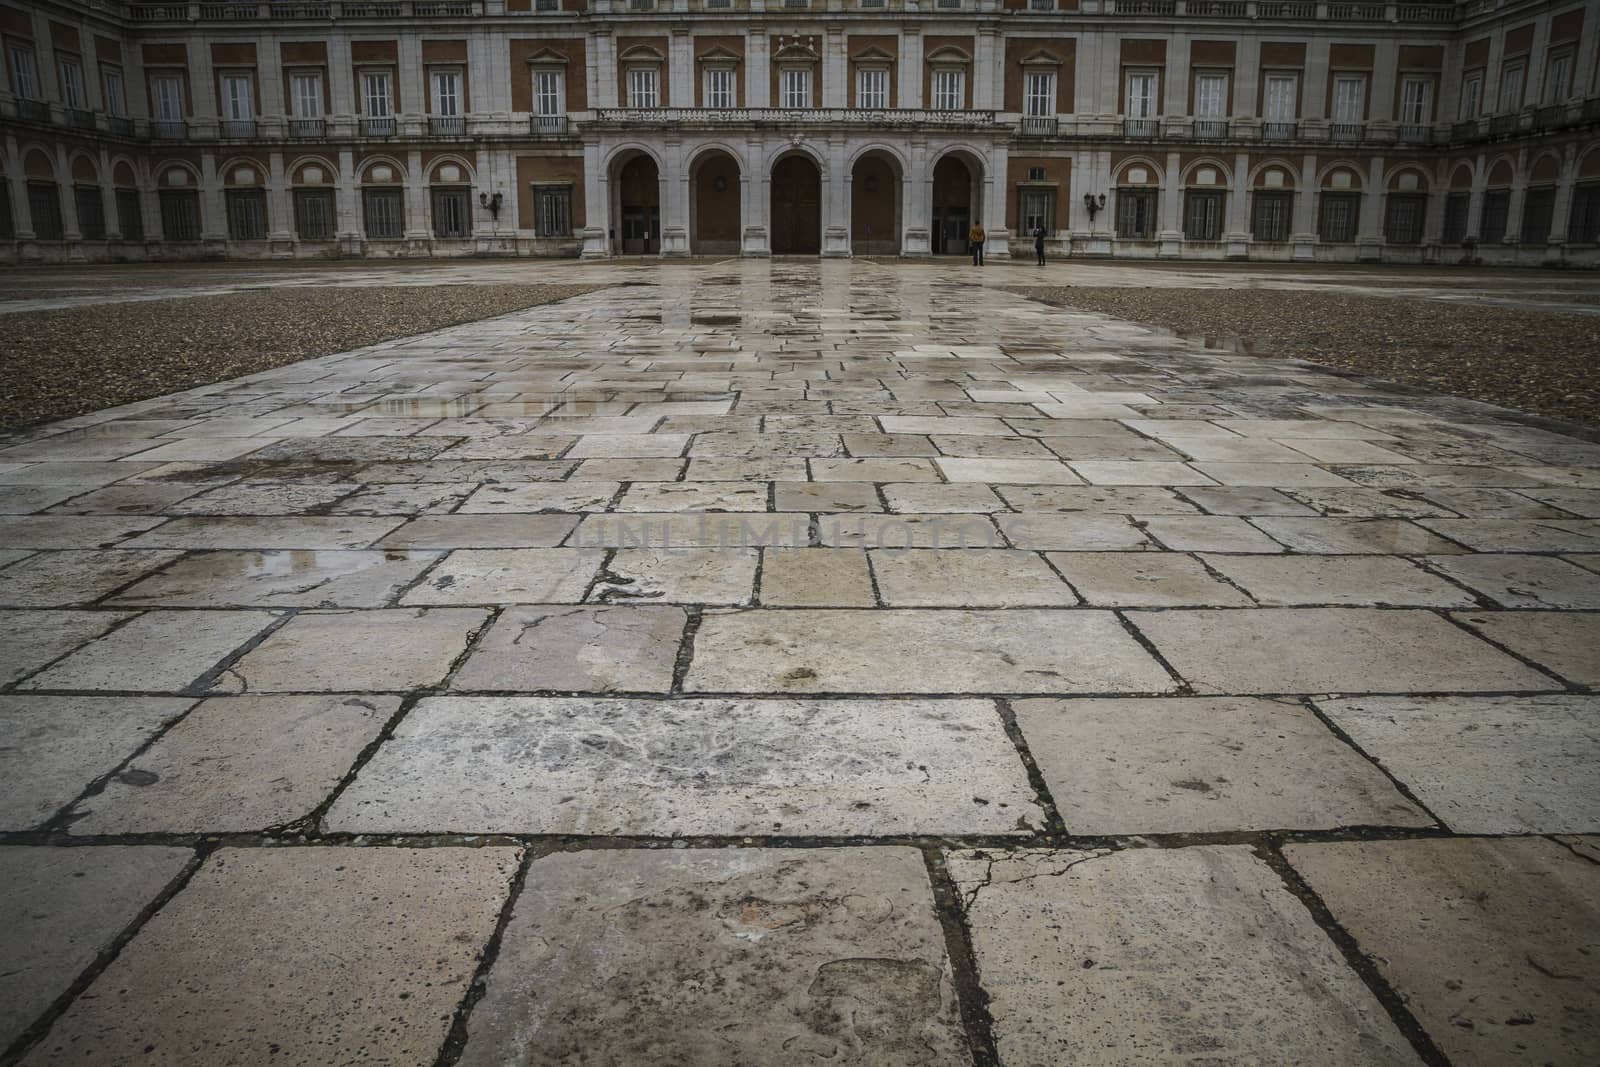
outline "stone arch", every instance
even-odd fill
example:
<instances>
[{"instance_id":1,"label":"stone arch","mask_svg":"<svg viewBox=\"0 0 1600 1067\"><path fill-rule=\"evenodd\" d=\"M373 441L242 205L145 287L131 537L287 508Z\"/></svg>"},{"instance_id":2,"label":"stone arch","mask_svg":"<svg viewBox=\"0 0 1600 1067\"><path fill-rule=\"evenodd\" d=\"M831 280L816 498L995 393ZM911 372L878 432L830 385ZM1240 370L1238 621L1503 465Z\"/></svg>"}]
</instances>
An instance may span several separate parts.
<instances>
[{"instance_id":1,"label":"stone arch","mask_svg":"<svg viewBox=\"0 0 1600 1067\"><path fill-rule=\"evenodd\" d=\"M405 165L396 158L386 155L379 155L365 158L360 165L358 172L358 183L385 186L403 184L408 176Z\"/></svg>"},{"instance_id":2,"label":"stone arch","mask_svg":"<svg viewBox=\"0 0 1600 1067\"><path fill-rule=\"evenodd\" d=\"M1486 182L1487 187L1493 189L1508 188L1514 183L1516 171L1515 165L1511 157L1503 156L1493 161L1488 168Z\"/></svg>"},{"instance_id":3,"label":"stone arch","mask_svg":"<svg viewBox=\"0 0 1600 1067\"><path fill-rule=\"evenodd\" d=\"M252 159L232 158L218 166L224 188L261 188L265 186L266 172L259 163Z\"/></svg>"},{"instance_id":4,"label":"stone arch","mask_svg":"<svg viewBox=\"0 0 1600 1067\"><path fill-rule=\"evenodd\" d=\"M779 161L787 156L798 154L806 156L817 168L823 182L826 183L829 177L829 169L827 157L808 141L801 140L779 143L769 150L761 162L760 173L770 176Z\"/></svg>"},{"instance_id":5,"label":"stone arch","mask_svg":"<svg viewBox=\"0 0 1600 1067\"><path fill-rule=\"evenodd\" d=\"M642 154L648 156L660 171L665 172L665 161L656 149L642 142L631 141L616 146L607 154L602 162L602 172L611 177L615 173L619 162L624 163L635 154Z\"/></svg>"},{"instance_id":6,"label":"stone arch","mask_svg":"<svg viewBox=\"0 0 1600 1067\"><path fill-rule=\"evenodd\" d=\"M1211 188L1229 188L1232 184L1232 170L1227 164L1213 157L1202 157L1191 162L1182 168L1180 181L1183 187L1200 186ZM1204 176L1199 173L1207 167L1215 171L1212 182L1203 182L1196 180Z\"/></svg>"},{"instance_id":7,"label":"stone arch","mask_svg":"<svg viewBox=\"0 0 1600 1067\"><path fill-rule=\"evenodd\" d=\"M1291 191L1299 186L1299 171L1295 165L1286 160L1274 157L1263 161L1255 165L1248 174L1248 183L1251 188L1261 188ZM1278 177L1272 178L1275 171Z\"/></svg>"},{"instance_id":8,"label":"stone arch","mask_svg":"<svg viewBox=\"0 0 1600 1067\"><path fill-rule=\"evenodd\" d=\"M1600 143L1589 147L1585 153L1580 157L1577 173L1578 178L1582 180L1600 179Z\"/></svg>"},{"instance_id":9,"label":"stone arch","mask_svg":"<svg viewBox=\"0 0 1600 1067\"><path fill-rule=\"evenodd\" d=\"M778 153L772 160L768 172L770 214L771 250L773 254L817 255L821 253L823 188L826 176L825 165L809 145L791 145L790 150Z\"/></svg>"},{"instance_id":10,"label":"stone arch","mask_svg":"<svg viewBox=\"0 0 1600 1067\"><path fill-rule=\"evenodd\" d=\"M463 156L453 153L444 153L430 160L426 168L427 185L443 185L454 186L475 184L475 170L472 164ZM456 170L451 173L452 166Z\"/></svg>"},{"instance_id":11,"label":"stone arch","mask_svg":"<svg viewBox=\"0 0 1600 1067\"><path fill-rule=\"evenodd\" d=\"M157 176L157 185L162 188L180 188L197 189L201 183L201 175L194 165L185 161L170 160L156 164L154 169Z\"/></svg>"},{"instance_id":12,"label":"stone arch","mask_svg":"<svg viewBox=\"0 0 1600 1067\"><path fill-rule=\"evenodd\" d=\"M138 184L138 168L130 158L124 157L113 157L112 164L112 185L121 188L135 188Z\"/></svg>"},{"instance_id":13,"label":"stone arch","mask_svg":"<svg viewBox=\"0 0 1600 1067\"><path fill-rule=\"evenodd\" d=\"M606 170L614 224L612 252L624 254L655 254L661 251L662 211L664 198L662 161L656 153L642 146L624 147L612 152Z\"/></svg>"},{"instance_id":14,"label":"stone arch","mask_svg":"<svg viewBox=\"0 0 1600 1067\"><path fill-rule=\"evenodd\" d=\"M870 147L855 153L850 159L850 236L852 253L867 255L898 255L901 251L903 189L906 170L899 155L886 147Z\"/></svg>"},{"instance_id":15,"label":"stone arch","mask_svg":"<svg viewBox=\"0 0 1600 1067\"><path fill-rule=\"evenodd\" d=\"M1456 192L1471 192L1474 176L1474 169L1472 164L1465 161L1457 162L1450 173L1449 190Z\"/></svg>"},{"instance_id":16,"label":"stone arch","mask_svg":"<svg viewBox=\"0 0 1600 1067\"><path fill-rule=\"evenodd\" d=\"M1361 192L1364 188L1364 181L1360 167L1355 162L1347 160L1338 160L1325 165L1319 170L1317 185L1320 190Z\"/></svg>"},{"instance_id":17,"label":"stone arch","mask_svg":"<svg viewBox=\"0 0 1600 1067\"><path fill-rule=\"evenodd\" d=\"M1129 157L1121 161L1113 170L1112 186L1158 187L1163 184L1164 172L1162 166L1150 157L1140 155ZM1136 173L1141 167L1144 172L1142 178Z\"/></svg>"},{"instance_id":18,"label":"stone arch","mask_svg":"<svg viewBox=\"0 0 1600 1067\"><path fill-rule=\"evenodd\" d=\"M964 144L946 145L932 158L929 174L931 188L929 202L931 206L930 232L933 254L964 254L969 250L968 235L971 226L984 218L984 188L988 174L986 157L980 150Z\"/></svg>"},{"instance_id":19,"label":"stone arch","mask_svg":"<svg viewBox=\"0 0 1600 1067\"><path fill-rule=\"evenodd\" d=\"M1561 170L1560 158L1554 152L1545 152L1538 157L1530 169L1529 176L1529 184L1546 185L1554 184L1559 181Z\"/></svg>"},{"instance_id":20,"label":"stone arch","mask_svg":"<svg viewBox=\"0 0 1600 1067\"><path fill-rule=\"evenodd\" d=\"M737 153L725 145L709 144L698 147L689 159L686 172L690 187L689 204L689 237L691 254L737 255L741 249L743 229L744 187L742 163Z\"/></svg>"},{"instance_id":21,"label":"stone arch","mask_svg":"<svg viewBox=\"0 0 1600 1067\"><path fill-rule=\"evenodd\" d=\"M337 184L339 172L336 164L325 157L316 155L307 155L292 160L285 169L289 184L294 187L311 186L331 186Z\"/></svg>"},{"instance_id":22,"label":"stone arch","mask_svg":"<svg viewBox=\"0 0 1600 1067\"><path fill-rule=\"evenodd\" d=\"M1410 192L1426 194L1431 190L1432 181L1424 168L1413 164L1402 164L1390 170L1385 183L1386 190L1390 192Z\"/></svg>"},{"instance_id":23,"label":"stone arch","mask_svg":"<svg viewBox=\"0 0 1600 1067\"><path fill-rule=\"evenodd\" d=\"M23 173L26 178L37 181L56 181L55 166L48 153L41 148L31 148L26 150L23 155Z\"/></svg>"},{"instance_id":24,"label":"stone arch","mask_svg":"<svg viewBox=\"0 0 1600 1067\"><path fill-rule=\"evenodd\" d=\"M77 185L94 186L100 184L100 176L98 163L85 152L80 151L74 153L70 160L70 172L72 182Z\"/></svg>"}]
</instances>

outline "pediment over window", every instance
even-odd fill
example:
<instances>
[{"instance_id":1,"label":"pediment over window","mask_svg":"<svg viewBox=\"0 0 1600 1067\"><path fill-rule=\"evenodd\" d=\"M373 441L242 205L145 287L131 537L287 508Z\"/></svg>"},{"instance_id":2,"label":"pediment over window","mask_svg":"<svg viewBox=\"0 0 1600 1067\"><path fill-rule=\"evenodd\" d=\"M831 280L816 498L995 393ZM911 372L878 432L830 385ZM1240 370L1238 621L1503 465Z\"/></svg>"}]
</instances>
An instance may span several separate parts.
<instances>
[{"instance_id":1,"label":"pediment over window","mask_svg":"<svg viewBox=\"0 0 1600 1067\"><path fill-rule=\"evenodd\" d=\"M775 61L794 63L814 63L820 59L820 54L809 42L796 39L782 45L776 50L773 57Z\"/></svg>"},{"instance_id":2,"label":"pediment over window","mask_svg":"<svg viewBox=\"0 0 1600 1067\"><path fill-rule=\"evenodd\" d=\"M1058 67L1063 64L1063 60L1058 56L1040 47L1024 56L1019 62L1021 66L1036 66L1040 67L1047 66Z\"/></svg>"},{"instance_id":3,"label":"pediment over window","mask_svg":"<svg viewBox=\"0 0 1600 1067\"><path fill-rule=\"evenodd\" d=\"M742 54L726 47L717 46L697 56L696 61L703 64L715 64L722 65L737 64L741 62L743 58Z\"/></svg>"},{"instance_id":4,"label":"pediment over window","mask_svg":"<svg viewBox=\"0 0 1600 1067\"><path fill-rule=\"evenodd\" d=\"M545 48L527 57L527 64L531 66L548 66L559 65L566 66L569 62L569 57L564 53Z\"/></svg>"},{"instance_id":5,"label":"pediment over window","mask_svg":"<svg viewBox=\"0 0 1600 1067\"><path fill-rule=\"evenodd\" d=\"M623 63L642 64L661 64L665 62L666 56L655 48L645 45L637 45L622 52L618 59Z\"/></svg>"},{"instance_id":6,"label":"pediment over window","mask_svg":"<svg viewBox=\"0 0 1600 1067\"><path fill-rule=\"evenodd\" d=\"M965 65L970 63L972 58L970 54L964 50L954 46L946 46L935 50L927 55L926 60L930 65Z\"/></svg>"},{"instance_id":7,"label":"pediment over window","mask_svg":"<svg viewBox=\"0 0 1600 1067\"><path fill-rule=\"evenodd\" d=\"M850 56L852 61L860 63L877 63L886 64L894 62L897 57L893 54L876 46L870 46Z\"/></svg>"}]
</instances>

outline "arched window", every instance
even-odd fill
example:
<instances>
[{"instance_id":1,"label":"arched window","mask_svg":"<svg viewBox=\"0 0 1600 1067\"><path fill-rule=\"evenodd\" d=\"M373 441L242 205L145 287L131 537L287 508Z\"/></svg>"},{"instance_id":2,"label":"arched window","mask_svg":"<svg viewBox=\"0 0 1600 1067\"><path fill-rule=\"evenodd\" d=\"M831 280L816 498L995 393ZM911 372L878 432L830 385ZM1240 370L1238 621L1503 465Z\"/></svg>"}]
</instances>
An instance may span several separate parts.
<instances>
[{"instance_id":1,"label":"arched window","mask_svg":"<svg viewBox=\"0 0 1600 1067\"><path fill-rule=\"evenodd\" d=\"M1258 173L1252 195L1251 231L1253 239L1258 242L1279 243L1288 241L1292 228L1294 197L1294 176L1287 168L1279 166L1267 166Z\"/></svg>"},{"instance_id":2,"label":"arched window","mask_svg":"<svg viewBox=\"0 0 1600 1067\"><path fill-rule=\"evenodd\" d=\"M362 173L362 200L364 233L368 240L397 240L403 237L405 224L402 176L397 166L388 162L373 162Z\"/></svg>"},{"instance_id":3,"label":"arched window","mask_svg":"<svg viewBox=\"0 0 1600 1067\"><path fill-rule=\"evenodd\" d=\"M159 191L163 238L168 242L191 242L199 239L201 230L199 200L193 174L184 167L173 165L160 172Z\"/></svg>"}]
</instances>

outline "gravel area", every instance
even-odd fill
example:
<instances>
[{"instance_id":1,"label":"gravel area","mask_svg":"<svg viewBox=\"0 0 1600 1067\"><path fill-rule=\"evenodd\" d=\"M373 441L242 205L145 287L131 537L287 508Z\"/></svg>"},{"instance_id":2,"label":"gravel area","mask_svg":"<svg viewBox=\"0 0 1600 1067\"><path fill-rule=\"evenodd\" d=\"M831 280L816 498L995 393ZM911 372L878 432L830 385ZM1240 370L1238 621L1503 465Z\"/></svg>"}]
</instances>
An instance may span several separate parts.
<instances>
[{"instance_id":1,"label":"gravel area","mask_svg":"<svg viewBox=\"0 0 1600 1067\"><path fill-rule=\"evenodd\" d=\"M1019 287L1012 291L1052 305L1087 310L1165 328L1188 337L1236 341L1240 351L1268 358L1289 358L1354 370L1391 381L1421 386L1542 415L1600 425L1600 316L1501 306L1300 291L1175 288Z\"/></svg>"},{"instance_id":2,"label":"gravel area","mask_svg":"<svg viewBox=\"0 0 1600 1067\"><path fill-rule=\"evenodd\" d=\"M573 297L604 286L584 285L452 285L420 287L354 287L298 288L0 315L0 430L9 430L179 391L312 358Z\"/></svg>"}]
</instances>

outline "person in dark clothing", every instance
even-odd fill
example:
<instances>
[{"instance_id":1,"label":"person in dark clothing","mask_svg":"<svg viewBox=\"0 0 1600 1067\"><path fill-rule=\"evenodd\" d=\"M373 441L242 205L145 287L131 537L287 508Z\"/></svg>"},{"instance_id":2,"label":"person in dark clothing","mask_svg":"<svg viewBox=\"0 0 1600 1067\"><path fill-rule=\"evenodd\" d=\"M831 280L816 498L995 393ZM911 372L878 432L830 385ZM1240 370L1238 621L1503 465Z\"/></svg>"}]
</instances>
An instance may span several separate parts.
<instances>
[{"instance_id":1,"label":"person in dark clothing","mask_svg":"<svg viewBox=\"0 0 1600 1067\"><path fill-rule=\"evenodd\" d=\"M1037 265L1045 265L1045 248L1044 244L1045 232L1042 226L1036 226L1033 234Z\"/></svg>"},{"instance_id":2,"label":"person in dark clothing","mask_svg":"<svg viewBox=\"0 0 1600 1067\"><path fill-rule=\"evenodd\" d=\"M984 244L987 236L984 227L979 223L974 223L969 230L969 243L973 264L981 267L983 263Z\"/></svg>"}]
</instances>

